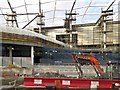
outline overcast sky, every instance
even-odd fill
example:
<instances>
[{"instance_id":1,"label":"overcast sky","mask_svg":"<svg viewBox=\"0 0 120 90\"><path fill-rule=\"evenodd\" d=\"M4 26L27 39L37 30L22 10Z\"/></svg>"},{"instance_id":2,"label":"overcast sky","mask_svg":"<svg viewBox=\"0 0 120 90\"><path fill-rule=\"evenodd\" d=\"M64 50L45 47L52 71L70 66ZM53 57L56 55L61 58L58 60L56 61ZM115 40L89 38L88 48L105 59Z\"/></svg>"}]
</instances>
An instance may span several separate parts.
<instances>
[{"instance_id":1,"label":"overcast sky","mask_svg":"<svg viewBox=\"0 0 120 90\"><path fill-rule=\"evenodd\" d=\"M41 0L41 7L44 13L45 17L43 18L45 22L45 26L63 25L64 23L65 13L70 10L73 4L74 0ZM101 13L101 9L106 7L110 1L111 0L77 0L74 8L74 12L76 11L77 14L76 19L77 19L75 23L79 24L80 23L87 23L96 22L98 18L99 18ZM25 12L32 13L38 13L39 11L39 0L9 0L13 9L15 10L17 14L22 13L27 13ZM17 18L18 24L19 22L19 27L21 27L21 28L25 25L37 15L18 15ZM7 0L0 0L0 14L12 13L11 12L11 10L9 8L9 4L8 6ZM120 0L116 0L113 7L114 11L114 19L117 19L117 13L118 11L117 6L118 8L117 4ZM1 15L0 16L0 24L2 25L6 25L6 20L4 20L8 17ZM31 23L29 27L27 27L27 28L31 27L36 26L36 21L38 20L35 20L35 21Z\"/></svg>"}]
</instances>

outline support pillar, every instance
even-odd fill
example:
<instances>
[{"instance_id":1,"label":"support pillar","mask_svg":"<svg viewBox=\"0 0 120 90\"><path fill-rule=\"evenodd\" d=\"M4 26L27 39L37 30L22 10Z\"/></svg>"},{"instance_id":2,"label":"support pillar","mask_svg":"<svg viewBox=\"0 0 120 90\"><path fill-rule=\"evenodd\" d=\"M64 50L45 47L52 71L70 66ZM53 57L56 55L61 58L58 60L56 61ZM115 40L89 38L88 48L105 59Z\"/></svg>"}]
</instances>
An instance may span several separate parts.
<instances>
[{"instance_id":1,"label":"support pillar","mask_svg":"<svg viewBox=\"0 0 120 90\"><path fill-rule=\"evenodd\" d=\"M12 51L14 48L10 47L9 48L9 57L10 61L9 65L12 65L13 63Z\"/></svg>"},{"instance_id":2,"label":"support pillar","mask_svg":"<svg viewBox=\"0 0 120 90\"><path fill-rule=\"evenodd\" d=\"M33 66L34 64L34 46L31 46L31 62Z\"/></svg>"},{"instance_id":3,"label":"support pillar","mask_svg":"<svg viewBox=\"0 0 120 90\"><path fill-rule=\"evenodd\" d=\"M72 20L70 23L70 48L74 47L73 46L73 42L72 37L73 39L72 34Z\"/></svg>"},{"instance_id":4,"label":"support pillar","mask_svg":"<svg viewBox=\"0 0 120 90\"><path fill-rule=\"evenodd\" d=\"M106 49L106 31L107 25L106 27L106 22L104 22L104 29L103 42L103 48ZM106 20L106 17L104 17L104 20Z\"/></svg>"}]
</instances>

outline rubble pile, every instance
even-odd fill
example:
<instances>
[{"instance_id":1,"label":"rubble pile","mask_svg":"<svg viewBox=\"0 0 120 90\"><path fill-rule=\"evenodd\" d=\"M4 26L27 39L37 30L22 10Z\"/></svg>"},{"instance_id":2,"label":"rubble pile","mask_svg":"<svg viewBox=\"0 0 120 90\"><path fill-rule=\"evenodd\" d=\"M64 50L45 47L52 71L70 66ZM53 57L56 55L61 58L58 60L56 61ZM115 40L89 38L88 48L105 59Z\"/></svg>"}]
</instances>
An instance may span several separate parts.
<instances>
[{"instance_id":1,"label":"rubble pile","mask_svg":"<svg viewBox=\"0 0 120 90\"><path fill-rule=\"evenodd\" d=\"M62 78L66 78L68 77L62 74L51 72L47 72L45 73L38 73L34 76L43 77L58 77Z\"/></svg>"}]
</instances>

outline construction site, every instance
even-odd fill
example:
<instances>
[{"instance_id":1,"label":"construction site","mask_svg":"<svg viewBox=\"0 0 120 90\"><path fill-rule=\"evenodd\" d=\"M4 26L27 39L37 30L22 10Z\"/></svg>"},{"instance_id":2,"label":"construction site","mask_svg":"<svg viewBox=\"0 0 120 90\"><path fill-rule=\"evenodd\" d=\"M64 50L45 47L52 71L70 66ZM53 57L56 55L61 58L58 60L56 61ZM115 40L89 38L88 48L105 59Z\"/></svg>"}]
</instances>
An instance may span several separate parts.
<instances>
[{"instance_id":1,"label":"construction site","mask_svg":"<svg viewBox=\"0 0 120 90\"><path fill-rule=\"evenodd\" d=\"M4 0L0 2L0 90L120 90L120 0L110 0L112 1L105 0L103 1L91 0L38 0L34 1L24 0L19 1L15 0Z\"/></svg>"}]
</instances>

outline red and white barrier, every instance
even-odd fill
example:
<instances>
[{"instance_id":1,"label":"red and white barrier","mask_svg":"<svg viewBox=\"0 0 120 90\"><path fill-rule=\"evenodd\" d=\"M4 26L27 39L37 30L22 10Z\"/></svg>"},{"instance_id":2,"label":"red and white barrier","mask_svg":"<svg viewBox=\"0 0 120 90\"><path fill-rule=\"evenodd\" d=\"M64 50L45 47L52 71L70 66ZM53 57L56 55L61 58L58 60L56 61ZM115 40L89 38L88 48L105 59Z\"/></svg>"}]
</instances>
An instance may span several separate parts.
<instances>
[{"instance_id":1,"label":"red and white barrier","mask_svg":"<svg viewBox=\"0 0 120 90\"><path fill-rule=\"evenodd\" d=\"M113 88L113 83L115 88L120 88L120 80L116 80L102 79L76 79L72 78L74 79L70 78L48 78L32 77L25 77L24 80L24 87L36 87L34 86L39 87L46 87L48 85L53 85L57 88L99 88L103 89L101 88L106 89L104 88L109 89Z\"/></svg>"}]
</instances>

